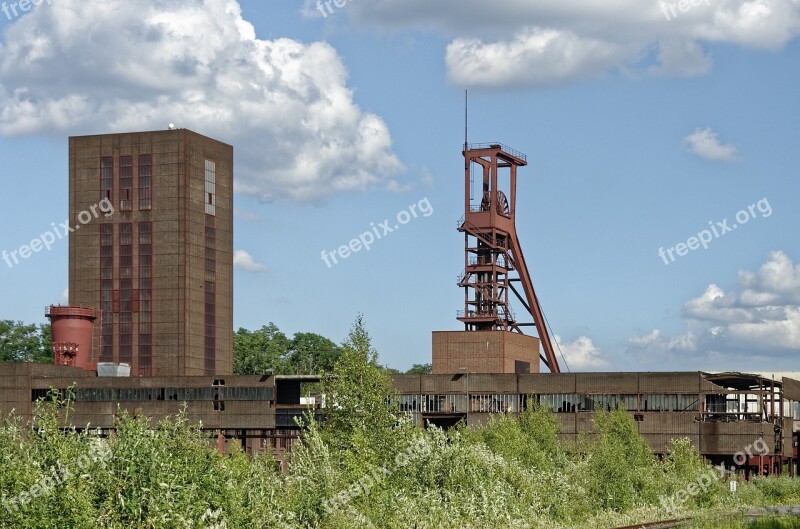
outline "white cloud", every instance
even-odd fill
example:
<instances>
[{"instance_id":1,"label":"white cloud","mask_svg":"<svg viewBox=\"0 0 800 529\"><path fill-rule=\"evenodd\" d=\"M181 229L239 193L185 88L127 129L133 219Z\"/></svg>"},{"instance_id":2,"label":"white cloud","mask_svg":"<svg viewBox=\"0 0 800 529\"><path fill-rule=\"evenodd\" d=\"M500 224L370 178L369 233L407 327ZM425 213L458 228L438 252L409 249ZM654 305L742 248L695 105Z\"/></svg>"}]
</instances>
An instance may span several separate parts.
<instances>
[{"instance_id":1,"label":"white cloud","mask_svg":"<svg viewBox=\"0 0 800 529\"><path fill-rule=\"evenodd\" d=\"M237 178L236 190L266 199L288 197L301 201L317 200L338 192L376 187L403 167L392 151L390 133L382 118L362 110L354 103L352 90L347 87L347 71L336 51L323 41L307 44L284 38L266 41L256 37L254 27L243 18L236 0L164 0L152 2L62 0L40 6L8 27L0 44L0 133L5 135L50 134L58 135L162 129L171 122L235 145Z\"/></svg>"},{"instance_id":2,"label":"white cloud","mask_svg":"<svg viewBox=\"0 0 800 529\"><path fill-rule=\"evenodd\" d=\"M739 159L738 151L735 146L728 144L723 144L719 139L717 133L713 132L710 127L702 130L698 129L683 139L684 145L693 153L703 158L710 160L731 162Z\"/></svg>"},{"instance_id":3,"label":"white cloud","mask_svg":"<svg viewBox=\"0 0 800 529\"><path fill-rule=\"evenodd\" d=\"M786 367L795 362L800 349L800 264L795 264L783 251L771 252L766 262L756 272L742 271L738 274L738 292L726 292L717 285L709 285L703 294L690 300L684 305L683 312L687 325L687 332L674 336L664 336L658 329L645 336L633 336L627 342L627 351L646 363L655 360L674 368L691 366L703 369L748 369L756 358L761 362L780 363Z\"/></svg>"},{"instance_id":4,"label":"white cloud","mask_svg":"<svg viewBox=\"0 0 800 529\"><path fill-rule=\"evenodd\" d=\"M69 291L68 287L64 289L59 297L58 302L63 305L67 305L69 302Z\"/></svg>"},{"instance_id":5,"label":"white cloud","mask_svg":"<svg viewBox=\"0 0 800 529\"><path fill-rule=\"evenodd\" d=\"M241 270L258 273L267 271L267 266L258 262L245 250L235 250L233 259L234 267Z\"/></svg>"},{"instance_id":6,"label":"white cloud","mask_svg":"<svg viewBox=\"0 0 800 529\"><path fill-rule=\"evenodd\" d=\"M554 338L566 360L566 363L570 370L580 370L604 368L608 366L607 360L602 357L602 353L595 345L589 337L581 336L570 342L562 342L560 336L556 335Z\"/></svg>"},{"instance_id":7,"label":"white cloud","mask_svg":"<svg viewBox=\"0 0 800 529\"><path fill-rule=\"evenodd\" d=\"M400 194L402 193L406 193L412 190L414 186L411 184L402 185L398 183L398 182L394 180L389 180L386 185L386 189L391 192Z\"/></svg>"},{"instance_id":8,"label":"white cloud","mask_svg":"<svg viewBox=\"0 0 800 529\"><path fill-rule=\"evenodd\" d=\"M743 304L756 306L766 304L791 304L800 305L800 263L796 264L783 252L778 251L771 253L767 262L755 273L744 271L739 273L738 279L744 290L741 297Z\"/></svg>"},{"instance_id":9,"label":"white cloud","mask_svg":"<svg viewBox=\"0 0 800 529\"><path fill-rule=\"evenodd\" d=\"M520 86L562 83L588 77L598 76L631 58L631 51L613 43L579 37L573 33L553 29L527 28L510 41L501 41L486 43L478 39L457 39L448 45L446 58L450 80L458 85L493 88L507 86Z\"/></svg>"},{"instance_id":10,"label":"white cloud","mask_svg":"<svg viewBox=\"0 0 800 529\"><path fill-rule=\"evenodd\" d=\"M627 344L629 349L640 350L644 350L656 356L677 354L690 352L695 350L697 345L697 338L691 331L674 337L663 336L658 329L654 329L649 334L642 336L635 335L628 339Z\"/></svg>"},{"instance_id":11,"label":"white cloud","mask_svg":"<svg viewBox=\"0 0 800 529\"><path fill-rule=\"evenodd\" d=\"M711 54L704 50L698 42L682 40L675 41L664 40L659 43L658 64L650 69L651 73L659 75L670 75L687 77L701 75L709 72L713 65Z\"/></svg>"},{"instance_id":12,"label":"white cloud","mask_svg":"<svg viewBox=\"0 0 800 529\"><path fill-rule=\"evenodd\" d=\"M448 78L460 85L491 88L548 85L595 77L618 70L680 76L700 75L711 70L712 60L704 45L718 43L767 50L778 50L800 34L800 4L795 0L706 0L674 16L662 12L663 2L649 2L578 0L496 0L489 2L482 0L375 0L368 2L351 2L342 14L358 25L393 30L412 29L438 32L452 39L447 50ZM315 0L306 0L306 13L313 17ZM677 4L677 0L669 0L667 4Z\"/></svg>"}]
</instances>

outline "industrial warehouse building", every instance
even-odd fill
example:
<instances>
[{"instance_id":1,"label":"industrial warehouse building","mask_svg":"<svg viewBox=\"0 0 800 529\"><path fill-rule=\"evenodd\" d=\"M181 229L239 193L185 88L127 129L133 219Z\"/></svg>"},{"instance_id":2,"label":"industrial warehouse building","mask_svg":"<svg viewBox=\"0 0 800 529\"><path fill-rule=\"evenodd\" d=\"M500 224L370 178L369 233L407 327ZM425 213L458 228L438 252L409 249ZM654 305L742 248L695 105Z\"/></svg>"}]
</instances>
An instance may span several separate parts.
<instances>
[{"instance_id":1,"label":"industrial warehouse building","mask_svg":"<svg viewBox=\"0 0 800 529\"><path fill-rule=\"evenodd\" d=\"M14 412L25 420L34 420L36 402L51 390L74 390L74 409L68 420L76 427L109 436L121 411L158 420L177 414L185 403L189 420L200 423L221 449L234 438L250 453L271 451L280 459L303 432L297 421L307 412L320 413L321 398L305 398L304 385L319 382L320 376L232 376L232 332L233 148L185 129L70 138L70 221L76 226L81 214L103 200L111 214L70 235L69 306L46 309L52 322L55 365L0 364L0 413ZM458 228L465 238L464 269L457 284L465 290L464 309L457 314L464 331L434 331L432 342L433 375L394 375L395 405L423 426L481 425L497 414L517 414L537 404L552 408L561 423L561 438L568 442L593 433L596 411L625 406L655 453L665 453L672 439L686 437L711 461L732 466L736 455L762 439L769 453L748 454L741 467L748 473L797 472L800 382L791 377L767 377L756 374L685 372L661 373L562 373L525 262L515 227L517 170L528 163L523 154L497 143L465 146L465 211ZM524 309L518 318L509 302L515 298ZM525 327L535 327L538 337L522 333ZM540 360L550 373L540 373Z\"/></svg>"},{"instance_id":2,"label":"industrial warehouse building","mask_svg":"<svg viewBox=\"0 0 800 529\"><path fill-rule=\"evenodd\" d=\"M753 454L742 467L749 472L781 472L781 462L796 472L799 416L800 382L789 378L773 380L756 375L729 373L674 372L664 373L483 374L429 375L394 375L393 381L398 409L413 416L419 425L453 426L462 420L471 425L486 423L493 414L518 413L534 403L550 407L558 416L563 441L576 441L581 434L592 435L596 409L610 410L621 404L633 414L639 431L656 453L665 453L672 439L688 437L708 460L733 466L735 455L762 438L769 448L769 454ZM303 385L320 381L318 376L278 376L114 377L100 377L81 369L61 366L30 364L0 364L0 411L13 411L24 419L32 420L36 400L45 397L50 388L74 388L74 408L70 420L78 428L98 429L103 436L112 432L116 415L122 411L159 420L177 414L185 402L189 420L200 422L211 438L217 435L222 443L237 439L250 454L271 451L280 459L302 433L296 421L313 408L319 414L319 407L302 400Z\"/></svg>"}]
</instances>

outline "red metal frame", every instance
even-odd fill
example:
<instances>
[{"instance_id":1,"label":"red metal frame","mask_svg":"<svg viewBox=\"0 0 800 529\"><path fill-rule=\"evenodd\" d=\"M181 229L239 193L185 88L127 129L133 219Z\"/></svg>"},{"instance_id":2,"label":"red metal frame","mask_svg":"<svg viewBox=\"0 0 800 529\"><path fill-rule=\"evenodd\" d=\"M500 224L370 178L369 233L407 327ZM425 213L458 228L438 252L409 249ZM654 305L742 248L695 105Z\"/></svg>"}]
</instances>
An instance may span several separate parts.
<instances>
[{"instance_id":1,"label":"red metal frame","mask_svg":"<svg viewBox=\"0 0 800 529\"><path fill-rule=\"evenodd\" d=\"M500 330L523 332L522 326L536 326L544 353L540 356L552 373L559 373L560 369L522 251L515 226L517 169L528 164L525 155L498 143L466 145L463 153L465 161L465 213L457 228L465 235L465 252L464 271L459 278L459 286L464 287L465 297L464 311L457 315L467 331ZM509 304L512 292L533 319L533 323L519 322ZM479 200L473 200L472 188L476 176L481 185ZM524 298L513 284L517 282L522 283Z\"/></svg>"}]
</instances>

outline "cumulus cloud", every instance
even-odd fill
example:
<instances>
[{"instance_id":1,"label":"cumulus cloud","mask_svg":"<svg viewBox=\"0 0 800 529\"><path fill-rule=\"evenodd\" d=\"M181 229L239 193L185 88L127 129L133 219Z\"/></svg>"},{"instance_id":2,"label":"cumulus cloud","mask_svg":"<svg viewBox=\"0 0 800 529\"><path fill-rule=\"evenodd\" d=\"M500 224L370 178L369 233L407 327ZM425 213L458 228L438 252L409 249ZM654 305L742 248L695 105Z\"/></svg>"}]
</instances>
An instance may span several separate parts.
<instances>
[{"instance_id":1,"label":"cumulus cloud","mask_svg":"<svg viewBox=\"0 0 800 529\"><path fill-rule=\"evenodd\" d=\"M619 45L594 39L582 38L571 32L540 28L526 28L511 41L484 42L478 39L457 39L448 45L446 58L450 80L456 84L477 87L495 88L505 86L521 86L563 83L587 77L598 76L630 57L630 51Z\"/></svg>"},{"instance_id":2,"label":"cumulus cloud","mask_svg":"<svg viewBox=\"0 0 800 529\"><path fill-rule=\"evenodd\" d=\"M670 363L672 367L689 365L705 369L719 368L719 362L724 362L724 369L746 369L757 358L762 361L781 362L785 365L792 364L800 350L800 264L795 264L783 251L771 252L767 260L756 272L746 271L738 272L738 291L726 292L717 285L709 285L701 295L688 301L683 308L683 315L686 319L687 329L684 333L673 336L664 335L657 329L646 335L631 337L626 343L628 353L642 359L656 359Z\"/></svg>"},{"instance_id":3,"label":"cumulus cloud","mask_svg":"<svg viewBox=\"0 0 800 529\"><path fill-rule=\"evenodd\" d=\"M163 0L151 2L61 0L40 6L8 27L0 44L0 133L5 135L48 134L60 135L162 129L171 122L235 145L237 190L266 199L287 197L301 201L318 200L337 192L377 187L403 167L392 151L389 129L381 118L358 107L347 84L347 71L337 52L323 41L308 44L285 38L265 41L256 37L254 28L243 16L236 0Z\"/></svg>"},{"instance_id":4,"label":"cumulus cloud","mask_svg":"<svg viewBox=\"0 0 800 529\"><path fill-rule=\"evenodd\" d=\"M392 30L415 29L437 32L451 38L446 57L449 78L459 85L488 88L549 85L596 77L616 70L664 75L692 76L706 73L713 67L712 59L705 46L716 43L766 50L779 50L800 33L800 4L795 0L718 0L702 2L674 15L663 7L679 2L631 2L627 0L600 2L593 0L497 0L489 3L484 0L375 0L349 3L345 13L355 24ZM306 14L320 17L314 8L316 0L306 0Z\"/></svg>"},{"instance_id":5,"label":"cumulus cloud","mask_svg":"<svg viewBox=\"0 0 800 529\"><path fill-rule=\"evenodd\" d=\"M741 296L741 302L747 306L774 305L800 305L800 263L796 264L783 252L772 252L767 262L756 272L743 271L739 273L738 280L744 289Z\"/></svg>"},{"instance_id":6,"label":"cumulus cloud","mask_svg":"<svg viewBox=\"0 0 800 529\"><path fill-rule=\"evenodd\" d=\"M719 139L717 133L708 128L702 130L698 129L683 139L684 145L693 153L703 158L714 161L721 161L730 162L738 160L739 156L737 148L732 145L722 143Z\"/></svg>"},{"instance_id":7,"label":"cumulus cloud","mask_svg":"<svg viewBox=\"0 0 800 529\"><path fill-rule=\"evenodd\" d=\"M569 342L562 342L560 336L556 335L555 338L570 370L584 370L604 368L608 366L608 361L602 357L602 353L595 345L591 339L585 336L581 336L574 340Z\"/></svg>"},{"instance_id":8,"label":"cumulus cloud","mask_svg":"<svg viewBox=\"0 0 800 529\"><path fill-rule=\"evenodd\" d=\"M258 273L267 271L267 266L258 262L245 250L237 250L234 252L233 263L235 268L246 271Z\"/></svg>"}]
</instances>

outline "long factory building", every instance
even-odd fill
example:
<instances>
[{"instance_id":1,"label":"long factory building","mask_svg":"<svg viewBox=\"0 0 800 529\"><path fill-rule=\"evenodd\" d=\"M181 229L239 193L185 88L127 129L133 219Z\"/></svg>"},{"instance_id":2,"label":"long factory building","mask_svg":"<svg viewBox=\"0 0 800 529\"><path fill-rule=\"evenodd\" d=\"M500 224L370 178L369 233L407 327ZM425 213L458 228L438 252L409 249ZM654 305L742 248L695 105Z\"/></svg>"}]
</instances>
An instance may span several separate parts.
<instances>
[{"instance_id":1,"label":"long factory building","mask_svg":"<svg viewBox=\"0 0 800 529\"><path fill-rule=\"evenodd\" d=\"M235 438L249 453L272 451L280 461L303 432L297 421L311 408L321 415L321 396L311 396L304 386L321 381L319 376L232 375L233 241L233 147L185 129L72 137L69 141L69 223L84 224L85 212L99 206L103 214L69 237L69 306L50 306L45 310L52 323L54 364L0 364L0 414L13 413L34 422L36 402L52 389L75 392L70 424L108 436L114 429L116 416L123 411L160 420L177 414L185 402L189 419L199 423L221 450ZM535 404L551 407L561 423L561 437L566 443L593 433L596 411L624 406L655 453L665 454L672 439L688 437L707 459L732 466L747 447L768 445L769 453L748 454L740 469L749 474L797 472L800 383L796 377L726 372L562 373L525 260L515 225L518 170L528 164L526 155L499 143L465 144L464 211L457 228L464 237L464 267L457 284L464 289L464 308L456 314L464 330L432 332L432 375L394 375L395 402L400 412L412 415L420 426L481 425L497 414L517 414ZM523 331L535 327L536 337Z\"/></svg>"}]
</instances>

